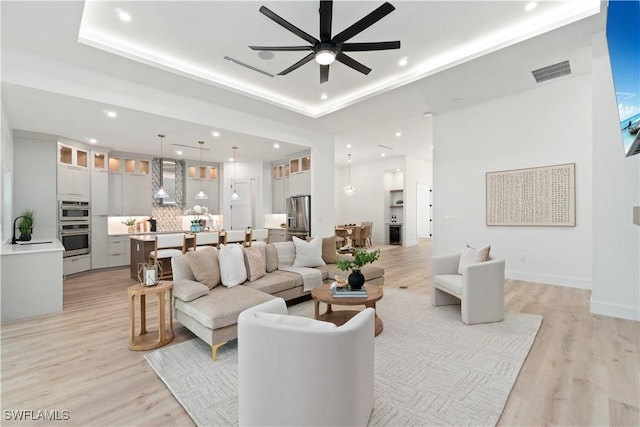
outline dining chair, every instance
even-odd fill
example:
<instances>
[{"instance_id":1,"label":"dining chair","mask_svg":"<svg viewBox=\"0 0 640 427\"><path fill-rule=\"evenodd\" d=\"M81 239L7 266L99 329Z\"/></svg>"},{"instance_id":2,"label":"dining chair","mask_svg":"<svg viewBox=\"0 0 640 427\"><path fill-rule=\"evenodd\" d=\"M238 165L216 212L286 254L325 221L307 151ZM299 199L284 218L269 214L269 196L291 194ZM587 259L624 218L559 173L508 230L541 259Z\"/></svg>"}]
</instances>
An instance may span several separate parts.
<instances>
[{"instance_id":1,"label":"dining chair","mask_svg":"<svg viewBox=\"0 0 640 427\"><path fill-rule=\"evenodd\" d=\"M355 247L362 247L362 228L361 226L357 226L352 228L351 236L352 246Z\"/></svg>"},{"instance_id":2,"label":"dining chair","mask_svg":"<svg viewBox=\"0 0 640 427\"><path fill-rule=\"evenodd\" d=\"M372 245L371 238L372 226L370 225L364 225L362 228L361 240L364 247L371 247Z\"/></svg>"},{"instance_id":3,"label":"dining chair","mask_svg":"<svg viewBox=\"0 0 640 427\"><path fill-rule=\"evenodd\" d=\"M343 228L337 227L336 226L335 233L336 249L338 249L346 245L347 235L347 230Z\"/></svg>"}]
</instances>

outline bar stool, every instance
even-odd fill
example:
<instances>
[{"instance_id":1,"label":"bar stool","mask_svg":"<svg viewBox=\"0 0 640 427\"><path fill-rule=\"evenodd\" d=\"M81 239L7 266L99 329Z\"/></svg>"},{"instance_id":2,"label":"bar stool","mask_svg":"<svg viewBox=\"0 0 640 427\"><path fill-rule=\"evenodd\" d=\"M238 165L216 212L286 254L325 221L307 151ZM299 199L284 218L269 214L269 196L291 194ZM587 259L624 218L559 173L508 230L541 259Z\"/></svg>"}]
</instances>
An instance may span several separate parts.
<instances>
[{"instance_id":1,"label":"bar stool","mask_svg":"<svg viewBox=\"0 0 640 427\"><path fill-rule=\"evenodd\" d=\"M221 230L218 234L218 247L220 247L220 245L226 245L228 236L227 237L227 232L223 230Z\"/></svg>"},{"instance_id":2,"label":"bar stool","mask_svg":"<svg viewBox=\"0 0 640 427\"><path fill-rule=\"evenodd\" d=\"M155 241L154 250L149 253L149 262L152 263L157 264L159 269L159 280L172 280L172 274L170 259L174 256L183 254L186 250L186 236L183 234L161 234L155 236Z\"/></svg>"},{"instance_id":3,"label":"bar stool","mask_svg":"<svg viewBox=\"0 0 640 427\"><path fill-rule=\"evenodd\" d=\"M200 233L197 238L197 244L195 250L201 250L207 247L215 247L218 242L218 234L214 232L208 232L206 233Z\"/></svg>"},{"instance_id":4,"label":"bar stool","mask_svg":"<svg viewBox=\"0 0 640 427\"><path fill-rule=\"evenodd\" d=\"M243 246L246 247L251 247L252 241L252 229L247 229L245 232Z\"/></svg>"}]
</instances>

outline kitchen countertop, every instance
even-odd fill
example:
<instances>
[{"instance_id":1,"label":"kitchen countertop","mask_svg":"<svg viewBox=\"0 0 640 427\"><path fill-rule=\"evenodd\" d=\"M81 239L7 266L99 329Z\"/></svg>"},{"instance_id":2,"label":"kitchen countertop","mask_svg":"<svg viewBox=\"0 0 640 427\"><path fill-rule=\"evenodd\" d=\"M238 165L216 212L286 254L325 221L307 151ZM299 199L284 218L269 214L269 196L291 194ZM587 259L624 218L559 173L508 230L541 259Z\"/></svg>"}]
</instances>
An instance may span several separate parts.
<instances>
[{"instance_id":1,"label":"kitchen countertop","mask_svg":"<svg viewBox=\"0 0 640 427\"><path fill-rule=\"evenodd\" d=\"M3 243L0 251L1 255L16 255L31 254L49 252L64 251L64 247L58 239L41 239L37 240L36 239L19 244Z\"/></svg>"}]
</instances>

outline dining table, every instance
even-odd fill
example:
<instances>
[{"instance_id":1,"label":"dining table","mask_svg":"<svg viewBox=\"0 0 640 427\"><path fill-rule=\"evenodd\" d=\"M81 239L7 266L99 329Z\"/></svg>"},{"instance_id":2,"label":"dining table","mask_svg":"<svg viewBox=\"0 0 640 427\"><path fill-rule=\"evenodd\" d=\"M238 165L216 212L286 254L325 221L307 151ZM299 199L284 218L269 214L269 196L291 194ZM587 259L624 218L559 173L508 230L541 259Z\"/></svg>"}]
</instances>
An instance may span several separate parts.
<instances>
[{"instance_id":1,"label":"dining table","mask_svg":"<svg viewBox=\"0 0 640 427\"><path fill-rule=\"evenodd\" d=\"M355 242L352 241L352 236L355 229L359 229L361 234L364 228L360 225L352 224L342 224L344 225L339 225L335 227L336 235L340 237L344 237L345 241L345 245L348 246L361 247L361 241Z\"/></svg>"}]
</instances>

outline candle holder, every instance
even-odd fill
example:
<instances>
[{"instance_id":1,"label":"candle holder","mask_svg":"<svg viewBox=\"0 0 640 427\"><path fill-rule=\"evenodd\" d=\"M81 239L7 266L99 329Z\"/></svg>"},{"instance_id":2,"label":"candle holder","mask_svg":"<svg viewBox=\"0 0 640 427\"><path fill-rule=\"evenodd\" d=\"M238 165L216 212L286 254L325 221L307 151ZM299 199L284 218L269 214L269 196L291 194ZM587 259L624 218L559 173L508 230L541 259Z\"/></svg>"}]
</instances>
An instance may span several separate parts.
<instances>
[{"instance_id":1,"label":"candle holder","mask_svg":"<svg viewBox=\"0 0 640 427\"><path fill-rule=\"evenodd\" d=\"M145 286L154 286L158 284L158 278L161 274L161 267L159 264L149 263L138 263L138 283L139 283Z\"/></svg>"}]
</instances>

